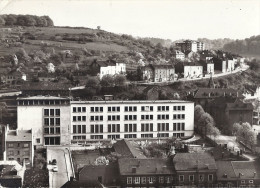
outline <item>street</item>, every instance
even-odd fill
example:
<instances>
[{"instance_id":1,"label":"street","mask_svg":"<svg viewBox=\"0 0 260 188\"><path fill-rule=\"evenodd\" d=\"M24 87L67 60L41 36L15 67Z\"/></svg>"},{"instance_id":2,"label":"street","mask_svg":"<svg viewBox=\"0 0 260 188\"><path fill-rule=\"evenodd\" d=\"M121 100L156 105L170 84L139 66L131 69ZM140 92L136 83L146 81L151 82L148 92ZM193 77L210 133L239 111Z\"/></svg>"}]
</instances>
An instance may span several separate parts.
<instances>
[{"instance_id":1,"label":"street","mask_svg":"<svg viewBox=\"0 0 260 188\"><path fill-rule=\"evenodd\" d=\"M47 160L48 162L54 160L52 159L56 159L57 161L57 163L58 171L54 173L52 169L54 165L48 165L49 173L49 187L52 188L58 188L65 184L70 178L71 175L72 177L72 172L70 160L68 150L63 148L62 148L51 147L47 148Z\"/></svg>"}]
</instances>

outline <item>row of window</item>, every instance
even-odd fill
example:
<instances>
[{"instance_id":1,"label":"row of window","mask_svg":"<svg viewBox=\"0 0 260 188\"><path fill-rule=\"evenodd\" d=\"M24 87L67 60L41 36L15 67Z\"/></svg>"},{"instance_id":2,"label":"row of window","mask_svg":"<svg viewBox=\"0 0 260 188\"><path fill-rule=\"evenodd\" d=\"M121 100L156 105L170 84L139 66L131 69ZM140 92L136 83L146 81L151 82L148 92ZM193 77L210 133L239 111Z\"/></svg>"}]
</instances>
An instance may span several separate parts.
<instances>
[{"instance_id":1,"label":"row of window","mask_svg":"<svg viewBox=\"0 0 260 188\"><path fill-rule=\"evenodd\" d=\"M23 146L21 147L28 148L29 146L29 144L25 143L23 144L17 143L17 147ZM15 146L15 144L13 143L8 143L8 147L11 148Z\"/></svg>"},{"instance_id":2,"label":"row of window","mask_svg":"<svg viewBox=\"0 0 260 188\"><path fill-rule=\"evenodd\" d=\"M47 134L60 134L60 127L55 127L57 128L49 127L51 128L47 127L49 128L44 128L44 133Z\"/></svg>"},{"instance_id":3,"label":"row of window","mask_svg":"<svg viewBox=\"0 0 260 188\"><path fill-rule=\"evenodd\" d=\"M108 121L120 121L120 115L108 115ZM157 120L169 120L169 114L160 114L158 115L157 116ZM104 121L103 116L90 116L90 121ZM73 121L86 121L86 116L73 116ZM124 118L124 120L137 120L137 115L125 115ZM185 119L185 114L174 114L173 116L173 120L181 119ZM153 115L141 115L141 120L153 120Z\"/></svg>"},{"instance_id":4,"label":"row of window","mask_svg":"<svg viewBox=\"0 0 260 188\"><path fill-rule=\"evenodd\" d=\"M60 126L60 118L44 118L44 126Z\"/></svg>"},{"instance_id":5,"label":"row of window","mask_svg":"<svg viewBox=\"0 0 260 188\"><path fill-rule=\"evenodd\" d=\"M114 134L110 135L107 135L107 139L119 139L122 137L118 134ZM86 140L86 135L76 135L78 136L73 136L73 140ZM157 137L160 138L165 138L169 137L169 133L157 133ZM137 134L124 134L124 138L137 138ZM141 134L141 138L153 138L153 134ZM104 137L100 135L91 135L90 138L93 139L103 139ZM185 134L183 133L173 133L173 137L184 137Z\"/></svg>"},{"instance_id":6,"label":"row of window","mask_svg":"<svg viewBox=\"0 0 260 188\"><path fill-rule=\"evenodd\" d=\"M154 131L153 123L142 123L141 126L141 132L150 132ZM137 124L124 124L124 132L137 132ZM86 125L73 125L73 133L86 133ZM103 124L98 124L96 125L91 125L91 133L103 133ZM108 133L116 132L120 132L120 124L108 124ZM169 131L169 123L157 123L157 131ZM173 130L176 131L180 131L185 130L185 123L173 123ZM48 133L54 134L54 128L51 128L49 129L53 131L49 131L48 132L49 128L45 128L46 131L47 129L47 132L45 131L46 134L50 134ZM58 133L60 132L57 132L57 129L60 130L58 126L58 128L56 127L56 133Z\"/></svg>"},{"instance_id":7,"label":"row of window","mask_svg":"<svg viewBox=\"0 0 260 188\"><path fill-rule=\"evenodd\" d=\"M14 151L10 150L12 151L8 151L8 155L10 156L14 155L14 154L16 151L16 155L20 155L21 152L19 150L15 151ZM28 155L30 154L29 151L23 151L23 155L29 156Z\"/></svg>"},{"instance_id":8,"label":"row of window","mask_svg":"<svg viewBox=\"0 0 260 188\"><path fill-rule=\"evenodd\" d=\"M60 109L44 109L44 116L60 116Z\"/></svg>"},{"instance_id":9,"label":"row of window","mask_svg":"<svg viewBox=\"0 0 260 188\"><path fill-rule=\"evenodd\" d=\"M200 174L199 177L198 176L200 182L201 182L205 181L204 176L203 174ZM179 175L179 182L184 182L185 181L184 176L185 175ZM207 181L208 180L210 182L214 181L213 180L213 174L209 174L208 177ZM189 175L189 181L194 182L195 180L195 179L194 175Z\"/></svg>"},{"instance_id":10,"label":"row of window","mask_svg":"<svg viewBox=\"0 0 260 188\"><path fill-rule=\"evenodd\" d=\"M77 112L86 112L86 107L73 107L73 111L74 113Z\"/></svg>"},{"instance_id":11,"label":"row of window","mask_svg":"<svg viewBox=\"0 0 260 188\"><path fill-rule=\"evenodd\" d=\"M86 133L86 125L73 125L73 133Z\"/></svg>"},{"instance_id":12,"label":"row of window","mask_svg":"<svg viewBox=\"0 0 260 188\"><path fill-rule=\"evenodd\" d=\"M86 116L73 116L73 120L74 122L77 121L86 121ZM103 118L103 116L101 117ZM91 117L92 119L92 116ZM93 117L94 117L94 116L93 115ZM103 120L104 119L102 119L102 120ZM94 120L93 119L93 121L94 121Z\"/></svg>"},{"instance_id":13,"label":"row of window","mask_svg":"<svg viewBox=\"0 0 260 188\"><path fill-rule=\"evenodd\" d=\"M137 106L125 106L124 109L125 112L136 112L137 110ZM111 107L108 107L107 110L109 112L120 112L120 106L115 106ZM102 107L90 107L90 111L93 112L103 112L104 108ZM86 107L73 107L73 112L86 112ZM157 111L169 111L170 109L170 107L168 106L157 106ZM153 111L153 106L141 106L141 111ZM173 110L176 111L185 111L185 106L173 106Z\"/></svg>"},{"instance_id":14,"label":"row of window","mask_svg":"<svg viewBox=\"0 0 260 188\"><path fill-rule=\"evenodd\" d=\"M61 100L63 101L59 100L23 100L25 101L21 100L19 102L18 100L18 105L65 105L69 104L69 101Z\"/></svg>"},{"instance_id":15,"label":"row of window","mask_svg":"<svg viewBox=\"0 0 260 188\"><path fill-rule=\"evenodd\" d=\"M152 184L156 183L156 177L152 176L154 177L127 177L127 184ZM160 176L159 178L158 176L159 183L171 183L173 181L173 177L169 176L163 177L165 176Z\"/></svg>"}]
</instances>

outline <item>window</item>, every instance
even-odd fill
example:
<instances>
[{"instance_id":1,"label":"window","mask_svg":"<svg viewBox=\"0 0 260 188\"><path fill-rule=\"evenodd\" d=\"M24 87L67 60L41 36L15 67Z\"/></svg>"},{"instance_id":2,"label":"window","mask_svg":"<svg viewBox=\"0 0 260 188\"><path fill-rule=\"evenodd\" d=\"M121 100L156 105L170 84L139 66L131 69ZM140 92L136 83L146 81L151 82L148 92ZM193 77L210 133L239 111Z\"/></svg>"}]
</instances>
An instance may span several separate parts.
<instances>
[{"instance_id":1,"label":"window","mask_svg":"<svg viewBox=\"0 0 260 188\"><path fill-rule=\"evenodd\" d=\"M78 107L78 112L81 112L81 107Z\"/></svg>"},{"instance_id":2,"label":"window","mask_svg":"<svg viewBox=\"0 0 260 188\"><path fill-rule=\"evenodd\" d=\"M108 107L108 112L112 112L110 111L115 112L120 112L120 107L119 106L117 107L113 106L115 107Z\"/></svg>"},{"instance_id":3,"label":"window","mask_svg":"<svg viewBox=\"0 0 260 188\"><path fill-rule=\"evenodd\" d=\"M254 183L254 181L253 180L249 180L249 183Z\"/></svg>"},{"instance_id":4,"label":"window","mask_svg":"<svg viewBox=\"0 0 260 188\"><path fill-rule=\"evenodd\" d=\"M86 107L82 107L82 111L85 112L86 112Z\"/></svg>"},{"instance_id":5,"label":"window","mask_svg":"<svg viewBox=\"0 0 260 188\"><path fill-rule=\"evenodd\" d=\"M29 144L24 144L24 148L30 147L29 146Z\"/></svg>"},{"instance_id":6,"label":"window","mask_svg":"<svg viewBox=\"0 0 260 188\"><path fill-rule=\"evenodd\" d=\"M103 112L103 107L91 107L90 110L91 108L91 112Z\"/></svg>"},{"instance_id":7,"label":"window","mask_svg":"<svg viewBox=\"0 0 260 188\"><path fill-rule=\"evenodd\" d=\"M179 175L179 180L180 182L184 182L184 175Z\"/></svg>"},{"instance_id":8,"label":"window","mask_svg":"<svg viewBox=\"0 0 260 188\"><path fill-rule=\"evenodd\" d=\"M140 184L140 177L134 177L134 183L136 184Z\"/></svg>"},{"instance_id":9,"label":"window","mask_svg":"<svg viewBox=\"0 0 260 188\"><path fill-rule=\"evenodd\" d=\"M142 177L141 180L141 182L142 184L146 184L146 177Z\"/></svg>"},{"instance_id":10,"label":"window","mask_svg":"<svg viewBox=\"0 0 260 188\"><path fill-rule=\"evenodd\" d=\"M47 126L49 125L49 118L44 118L44 125Z\"/></svg>"},{"instance_id":11,"label":"window","mask_svg":"<svg viewBox=\"0 0 260 188\"><path fill-rule=\"evenodd\" d=\"M157 131L169 131L169 123L158 123L157 126Z\"/></svg>"},{"instance_id":12,"label":"window","mask_svg":"<svg viewBox=\"0 0 260 188\"><path fill-rule=\"evenodd\" d=\"M50 116L54 116L54 109L50 109Z\"/></svg>"},{"instance_id":13,"label":"window","mask_svg":"<svg viewBox=\"0 0 260 188\"><path fill-rule=\"evenodd\" d=\"M124 110L125 108L125 112L129 112L127 111L132 112L137 111L137 107L135 106L125 106Z\"/></svg>"},{"instance_id":14,"label":"window","mask_svg":"<svg viewBox=\"0 0 260 188\"><path fill-rule=\"evenodd\" d=\"M73 133L77 133L77 130L76 125L73 125Z\"/></svg>"},{"instance_id":15,"label":"window","mask_svg":"<svg viewBox=\"0 0 260 188\"><path fill-rule=\"evenodd\" d=\"M108 120L111 121L116 121L120 120L120 115L111 115L113 116L109 115L108 116Z\"/></svg>"},{"instance_id":16,"label":"window","mask_svg":"<svg viewBox=\"0 0 260 188\"><path fill-rule=\"evenodd\" d=\"M56 125L60 125L60 118L55 118L56 124Z\"/></svg>"},{"instance_id":17,"label":"window","mask_svg":"<svg viewBox=\"0 0 260 188\"><path fill-rule=\"evenodd\" d=\"M165 177L161 176L159 178L159 183L164 183L164 178Z\"/></svg>"},{"instance_id":18,"label":"window","mask_svg":"<svg viewBox=\"0 0 260 188\"><path fill-rule=\"evenodd\" d=\"M208 181L213 181L213 174L209 174L208 177Z\"/></svg>"},{"instance_id":19,"label":"window","mask_svg":"<svg viewBox=\"0 0 260 188\"><path fill-rule=\"evenodd\" d=\"M74 116L73 117L73 121L76 121L76 118L78 117Z\"/></svg>"},{"instance_id":20,"label":"window","mask_svg":"<svg viewBox=\"0 0 260 188\"><path fill-rule=\"evenodd\" d=\"M10 155L14 155L14 152L12 151L8 151L9 156Z\"/></svg>"},{"instance_id":21,"label":"window","mask_svg":"<svg viewBox=\"0 0 260 188\"><path fill-rule=\"evenodd\" d=\"M153 184L153 178L151 177L147 177L147 181L149 184Z\"/></svg>"},{"instance_id":22,"label":"window","mask_svg":"<svg viewBox=\"0 0 260 188\"><path fill-rule=\"evenodd\" d=\"M202 182L204 181L204 175L199 175L199 181Z\"/></svg>"},{"instance_id":23,"label":"window","mask_svg":"<svg viewBox=\"0 0 260 188\"><path fill-rule=\"evenodd\" d=\"M169 119L169 115L167 113L166 115L164 114L160 115L157 115L157 119L160 120L168 120Z\"/></svg>"},{"instance_id":24,"label":"window","mask_svg":"<svg viewBox=\"0 0 260 188\"><path fill-rule=\"evenodd\" d=\"M120 132L120 124L108 124L108 132Z\"/></svg>"},{"instance_id":25,"label":"window","mask_svg":"<svg viewBox=\"0 0 260 188\"><path fill-rule=\"evenodd\" d=\"M82 133L86 133L86 125L82 125Z\"/></svg>"},{"instance_id":26,"label":"window","mask_svg":"<svg viewBox=\"0 0 260 188\"><path fill-rule=\"evenodd\" d=\"M127 177L127 184L132 184L132 177Z\"/></svg>"},{"instance_id":27,"label":"window","mask_svg":"<svg viewBox=\"0 0 260 188\"><path fill-rule=\"evenodd\" d=\"M144 124L141 124L141 130L142 132L146 132L153 131L153 125L151 122L150 124L148 123Z\"/></svg>"},{"instance_id":28,"label":"window","mask_svg":"<svg viewBox=\"0 0 260 188\"><path fill-rule=\"evenodd\" d=\"M73 107L73 112L76 112L76 107Z\"/></svg>"},{"instance_id":29,"label":"window","mask_svg":"<svg viewBox=\"0 0 260 188\"><path fill-rule=\"evenodd\" d=\"M136 138L138 136L135 134L126 134L125 133L124 138Z\"/></svg>"},{"instance_id":30,"label":"window","mask_svg":"<svg viewBox=\"0 0 260 188\"><path fill-rule=\"evenodd\" d=\"M194 175L189 175L189 181L192 181L193 183L194 179Z\"/></svg>"},{"instance_id":31,"label":"window","mask_svg":"<svg viewBox=\"0 0 260 188\"><path fill-rule=\"evenodd\" d=\"M241 180L241 184L245 184L245 180Z\"/></svg>"},{"instance_id":32,"label":"window","mask_svg":"<svg viewBox=\"0 0 260 188\"><path fill-rule=\"evenodd\" d=\"M40 143L40 139L38 137L36 140L37 143Z\"/></svg>"},{"instance_id":33,"label":"window","mask_svg":"<svg viewBox=\"0 0 260 188\"><path fill-rule=\"evenodd\" d=\"M153 106L141 106L141 111L153 111Z\"/></svg>"},{"instance_id":34,"label":"window","mask_svg":"<svg viewBox=\"0 0 260 188\"><path fill-rule=\"evenodd\" d=\"M137 115L126 115L124 116L125 120L137 120Z\"/></svg>"},{"instance_id":35,"label":"window","mask_svg":"<svg viewBox=\"0 0 260 188\"><path fill-rule=\"evenodd\" d=\"M101 124L102 125L95 124L97 125L93 125L89 126L91 127L91 133L103 133L103 125Z\"/></svg>"},{"instance_id":36,"label":"window","mask_svg":"<svg viewBox=\"0 0 260 188\"><path fill-rule=\"evenodd\" d=\"M158 106L157 109L159 111L169 111L169 106Z\"/></svg>"},{"instance_id":37,"label":"window","mask_svg":"<svg viewBox=\"0 0 260 188\"><path fill-rule=\"evenodd\" d=\"M49 116L49 109L44 109L44 116Z\"/></svg>"},{"instance_id":38,"label":"window","mask_svg":"<svg viewBox=\"0 0 260 188\"><path fill-rule=\"evenodd\" d=\"M136 132L137 130L137 124L125 124L124 127L125 128L125 132Z\"/></svg>"}]
</instances>

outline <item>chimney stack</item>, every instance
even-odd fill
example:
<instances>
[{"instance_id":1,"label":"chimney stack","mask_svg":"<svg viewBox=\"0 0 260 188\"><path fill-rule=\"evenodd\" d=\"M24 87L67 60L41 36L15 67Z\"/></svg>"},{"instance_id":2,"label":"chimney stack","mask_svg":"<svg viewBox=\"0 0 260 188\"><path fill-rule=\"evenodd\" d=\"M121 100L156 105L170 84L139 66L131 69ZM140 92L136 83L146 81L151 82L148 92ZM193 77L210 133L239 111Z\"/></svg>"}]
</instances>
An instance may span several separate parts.
<instances>
[{"instance_id":1,"label":"chimney stack","mask_svg":"<svg viewBox=\"0 0 260 188\"><path fill-rule=\"evenodd\" d=\"M256 176L256 172L254 172L254 179Z\"/></svg>"}]
</instances>

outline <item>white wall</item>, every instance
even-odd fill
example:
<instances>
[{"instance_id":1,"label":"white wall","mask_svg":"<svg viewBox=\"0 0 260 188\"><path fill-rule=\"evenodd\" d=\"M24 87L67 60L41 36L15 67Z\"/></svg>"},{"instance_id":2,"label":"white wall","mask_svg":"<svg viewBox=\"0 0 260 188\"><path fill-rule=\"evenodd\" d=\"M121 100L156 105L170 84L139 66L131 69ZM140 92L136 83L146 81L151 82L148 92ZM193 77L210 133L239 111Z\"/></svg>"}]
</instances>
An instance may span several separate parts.
<instances>
[{"instance_id":1,"label":"white wall","mask_svg":"<svg viewBox=\"0 0 260 188\"><path fill-rule=\"evenodd\" d=\"M186 66L188 65L184 66L184 78L189 78L189 79L201 77L204 75L202 75L203 73L203 67L201 66Z\"/></svg>"}]
</instances>

